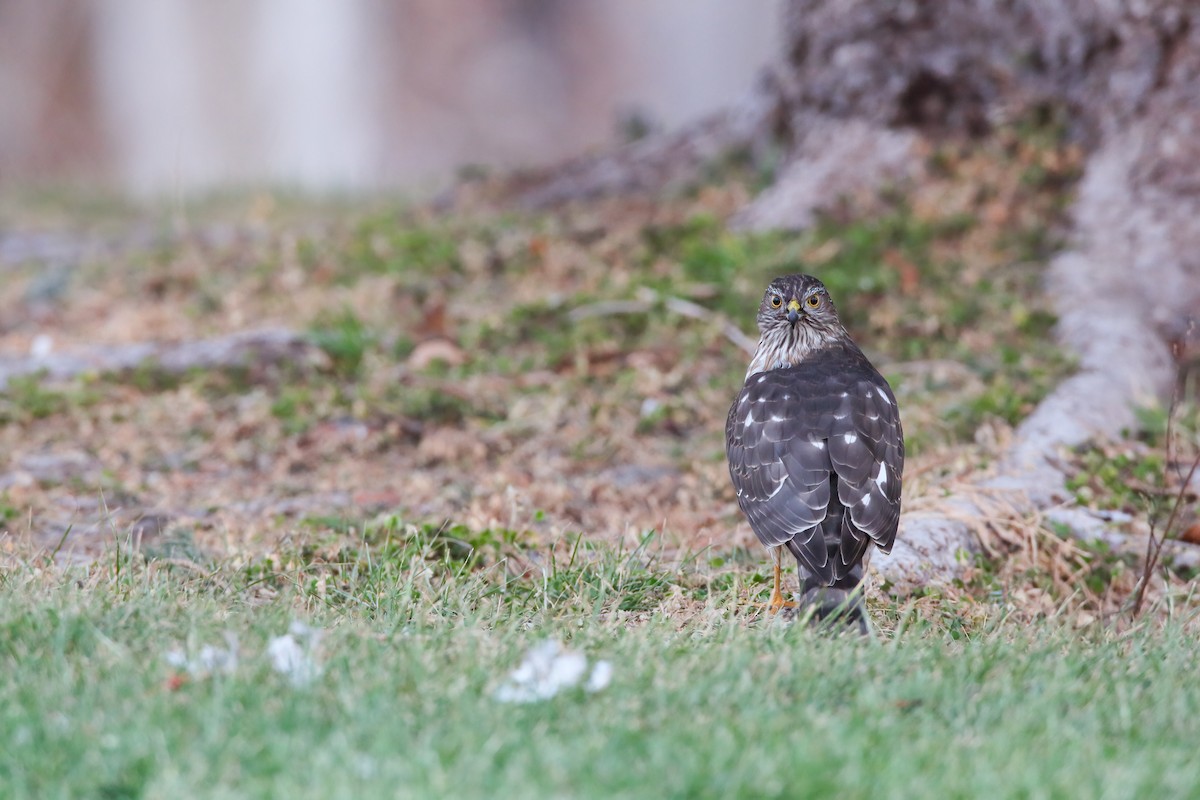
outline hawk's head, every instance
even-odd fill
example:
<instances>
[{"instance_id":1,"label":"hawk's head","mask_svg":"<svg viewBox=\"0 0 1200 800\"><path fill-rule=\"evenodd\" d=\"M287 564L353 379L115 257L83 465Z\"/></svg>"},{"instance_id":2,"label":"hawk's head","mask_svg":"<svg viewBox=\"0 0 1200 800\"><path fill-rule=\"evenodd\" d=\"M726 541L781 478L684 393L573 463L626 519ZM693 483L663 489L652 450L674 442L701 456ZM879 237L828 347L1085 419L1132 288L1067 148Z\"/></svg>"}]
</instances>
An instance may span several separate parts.
<instances>
[{"instance_id":1,"label":"hawk's head","mask_svg":"<svg viewBox=\"0 0 1200 800\"><path fill-rule=\"evenodd\" d=\"M793 274L776 278L767 287L756 319L762 336L748 374L797 364L811 351L848 336L840 321L835 307L824 285L817 278L803 274Z\"/></svg>"},{"instance_id":2,"label":"hawk's head","mask_svg":"<svg viewBox=\"0 0 1200 800\"><path fill-rule=\"evenodd\" d=\"M839 332L842 327L835 308L825 286L815 277L803 274L794 274L777 277L769 284L760 307L757 319L760 330L765 334L769 331L802 325L817 331Z\"/></svg>"}]
</instances>

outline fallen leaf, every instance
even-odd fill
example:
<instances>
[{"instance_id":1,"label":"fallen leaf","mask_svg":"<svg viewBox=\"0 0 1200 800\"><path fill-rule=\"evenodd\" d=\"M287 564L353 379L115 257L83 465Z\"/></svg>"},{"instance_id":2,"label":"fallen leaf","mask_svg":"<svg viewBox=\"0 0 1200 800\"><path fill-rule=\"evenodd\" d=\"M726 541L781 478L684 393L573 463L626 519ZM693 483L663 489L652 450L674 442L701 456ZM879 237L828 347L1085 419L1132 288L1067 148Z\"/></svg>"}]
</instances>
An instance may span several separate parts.
<instances>
[{"instance_id":1,"label":"fallen leaf","mask_svg":"<svg viewBox=\"0 0 1200 800\"><path fill-rule=\"evenodd\" d=\"M465 360L465 355L461 348L449 340L441 338L436 338L424 341L416 345L407 360L407 365L414 370L423 370L436 361L442 361L451 366L461 365Z\"/></svg>"},{"instance_id":2,"label":"fallen leaf","mask_svg":"<svg viewBox=\"0 0 1200 800\"><path fill-rule=\"evenodd\" d=\"M416 328L417 334L423 338L444 338L448 336L445 300L439 297L429 301L423 309L422 316Z\"/></svg>"},{"instance_id":3,"label":"fallen leaf","mask_svg":"<svg viewBox=\"0 0 1200 800\"><path fill-rule=\"evenodd\" d=\"M918 267L909 259L899 252L893 249L889 249L883 255L883 260L898 273L901 293L907 296L915 295L919 289L920 275Z\"/></svg>"},{"instance_id":4,"label":"fallen leaf","mask_svg":"<svg viewBox=\"0 0 1200 800\"><path fill-rule=\"evenodd\" d=\"M487 447L475 433L454 428L436 428L431 430L422 437L417 449L418 460L424 465L428 466L443 463L465 463L478 464L487 458Z\"/></svg>"}]
</instances>

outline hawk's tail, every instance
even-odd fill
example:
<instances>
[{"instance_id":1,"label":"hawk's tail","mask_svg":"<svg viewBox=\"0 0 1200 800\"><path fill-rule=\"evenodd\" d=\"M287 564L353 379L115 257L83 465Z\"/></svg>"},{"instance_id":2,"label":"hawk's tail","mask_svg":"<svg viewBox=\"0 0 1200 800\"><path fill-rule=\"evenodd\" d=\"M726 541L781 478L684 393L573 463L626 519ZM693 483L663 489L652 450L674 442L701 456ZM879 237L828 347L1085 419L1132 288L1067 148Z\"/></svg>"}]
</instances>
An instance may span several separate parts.
<instances>
[{"instance_id":1,"label":"hawk's tail","mask_svg":"<svg viewBox=\"0 0 1200 800\"><path fill-rule=\"evenodd\" d=\"M799 601L801 615L811 613L810 620L818 626L832 630L855 629L863 635L870 633L867 613L863 599L863 567L859 565L843 578L835 580L832 585L827 585L817 577L806 576L802 583Z\"/></svg>"}]
</instances>

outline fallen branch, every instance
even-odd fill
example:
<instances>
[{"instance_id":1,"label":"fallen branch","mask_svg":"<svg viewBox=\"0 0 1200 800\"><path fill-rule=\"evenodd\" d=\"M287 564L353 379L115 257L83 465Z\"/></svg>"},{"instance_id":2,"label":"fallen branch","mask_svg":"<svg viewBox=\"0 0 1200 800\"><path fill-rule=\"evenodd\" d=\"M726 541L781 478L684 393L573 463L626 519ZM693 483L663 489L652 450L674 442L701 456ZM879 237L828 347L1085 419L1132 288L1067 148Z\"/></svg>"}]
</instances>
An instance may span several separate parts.
<instances>
[{"instance_id":1,"label":"fallen branch","mask_svg":"<svg viewBox=\"0 0 1200 800\"><path fill-rule=\"evenodd\" d=\"M253 331L245 331L210 339L173 343L146 342L121 345L95 346L62 353L49 353L13 358L0 358L0 391L6 390L10 381L23 376L40 374L55 380L69 380L84 374L121 373L148 367L171 374L181 374L194 369L213 370L291 362L310 365L322 363L323 353L303 335L286 329L264 329Z\"/></svg>"}]
</instances>

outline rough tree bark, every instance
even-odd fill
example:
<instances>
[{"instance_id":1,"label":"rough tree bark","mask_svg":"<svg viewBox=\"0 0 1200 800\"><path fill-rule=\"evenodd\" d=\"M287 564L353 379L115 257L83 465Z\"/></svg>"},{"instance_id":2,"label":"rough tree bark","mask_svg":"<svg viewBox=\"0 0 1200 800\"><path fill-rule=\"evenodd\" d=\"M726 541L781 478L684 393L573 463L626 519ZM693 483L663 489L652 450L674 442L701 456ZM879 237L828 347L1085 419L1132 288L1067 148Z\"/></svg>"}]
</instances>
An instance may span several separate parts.
<instances>
[{"instance_id":1,"label":"rough tree bark","mask_svg":"<svg viewBox=\"0 0 1200 800\"><path fill-rule=\"evenodd\" d=\"M690 178L700 163L730 149L755 151L769 141L782 141L791 155L778 180L730 222L746 228L804 228L822 208L843 196L920 174L915 146L927 138L986 135L999 121L1042 106L1065 110L1071 135L1089 154L1072 211L1070 244L1049 264L1047 288L1058 308L1058 337L1079 359L1080 371L1060 385L1021 426L997 476L946 502L942 513L905 517L894 556L875 563L899 590L953 575L960 566L958 551L976 548L975 528L1000 506L1009 514L1043 510L1087 534L1103 523L1062 505L1063 477L1053 458L1061 447L1116 435L1132 424L1135 403L1168 397L1176 371L1171 346L1194 334L1200 294L1200 6L1180 0L959 0L941 3L858 0L791 0L784 11L786 50L741 107L715 115L694 128L576 161L522 192L525 202L540 205L614 191L658 189Z\"/></svg>"}]
</instances>

